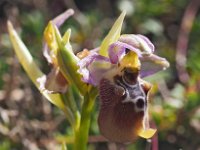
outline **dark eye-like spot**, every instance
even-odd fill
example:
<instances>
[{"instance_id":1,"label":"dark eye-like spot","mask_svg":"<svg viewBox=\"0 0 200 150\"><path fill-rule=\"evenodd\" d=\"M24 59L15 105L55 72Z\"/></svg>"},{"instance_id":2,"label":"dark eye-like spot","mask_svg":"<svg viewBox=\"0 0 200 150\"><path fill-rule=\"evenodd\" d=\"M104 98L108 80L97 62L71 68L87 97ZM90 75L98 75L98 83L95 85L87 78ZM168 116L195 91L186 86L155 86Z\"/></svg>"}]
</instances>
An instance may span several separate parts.
<instances>
[{"instance_id":1,"label":"dark eye-like spot","mask_svg":"<svg viewBox=\"0 0 200 150\"><path fill-rule=\"evenodd\" d=\"M143 108L144 106L144 100L142 99L138 99L136 103L136 106L139 108Z\"/></svg>"},{"instance_id":2,"label":"dark eye-like spot","mask_svg":"<svg viewBox=\"0 0 200 150\"><path fill-rule=\"evenodd\" d=\"M139 72L138 70L135 70L131 68L125 68L124 71L124 78L127 83L131 84L135 84L137 81L137 79Z\"/></svg>"}]
</instances>

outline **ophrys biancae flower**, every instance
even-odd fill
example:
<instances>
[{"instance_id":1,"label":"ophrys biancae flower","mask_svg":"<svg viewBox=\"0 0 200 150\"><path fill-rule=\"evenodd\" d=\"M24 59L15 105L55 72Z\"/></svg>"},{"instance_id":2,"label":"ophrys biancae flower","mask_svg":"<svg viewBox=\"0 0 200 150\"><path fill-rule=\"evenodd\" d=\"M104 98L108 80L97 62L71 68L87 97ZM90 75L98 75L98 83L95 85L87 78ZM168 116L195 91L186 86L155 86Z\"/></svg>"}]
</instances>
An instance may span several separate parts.
<instances>
[{"instance_id":1,"label":"ophrys biancae flower","mask_svg":"<svg viewBox=\"0 0 200 150\"><path fill-rule=\"evenodd\" d=\"M125 143L134 141L139 136L146 138L151 138L155 134L156 130L149 127L148 108L148 93L151 88L151 84L141 79L166 68L170 66L166 59L153 54L154 50L154 46L148 38L142 35L128 34L119 36L113 43L109 43L106 50L104 46L104 53L102 49L90 51L86 57L80 60L78 64L81 68L77 71L83 75L83 81L99 88L100 106L100 111L98 119L99 129L104 136L111 141ZM112 31L114 27L110 30Z\"/></svg>"}]
</instances>

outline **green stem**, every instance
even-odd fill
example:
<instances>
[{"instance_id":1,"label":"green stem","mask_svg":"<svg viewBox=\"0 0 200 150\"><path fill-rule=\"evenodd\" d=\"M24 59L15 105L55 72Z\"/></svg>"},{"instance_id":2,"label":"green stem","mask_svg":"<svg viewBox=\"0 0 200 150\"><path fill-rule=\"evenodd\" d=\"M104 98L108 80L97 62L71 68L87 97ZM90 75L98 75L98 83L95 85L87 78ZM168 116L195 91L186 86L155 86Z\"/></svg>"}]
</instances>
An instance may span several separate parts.
<instances>
[{"instance_id":1,"label":"green stem","mask_svg":"<svg viewBox=\"0 0 200 150\"><path fill-rule=\"evenodd\" d=\"M88 135L90 126L92 110L93 110L94 103L96 98L97 92L96 88L94 88L90 90L90 92L85 94L84 98L84 102L82 107L81 116L80 125L78 129L75 133L75 137L74 150L87 150Z\"/></svg>"}]
</instances>

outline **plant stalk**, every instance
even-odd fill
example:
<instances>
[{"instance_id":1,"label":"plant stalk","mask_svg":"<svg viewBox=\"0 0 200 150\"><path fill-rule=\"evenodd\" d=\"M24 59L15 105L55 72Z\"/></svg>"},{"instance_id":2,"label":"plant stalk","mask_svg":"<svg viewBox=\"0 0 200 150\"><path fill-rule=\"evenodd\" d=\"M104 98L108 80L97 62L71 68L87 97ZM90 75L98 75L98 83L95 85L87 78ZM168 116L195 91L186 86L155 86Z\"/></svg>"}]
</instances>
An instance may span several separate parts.
<instances>
[{"instance_id":1,"label":"plant stalk","mask_svg":"<svg viewBox=\"0 0 200 150\"><path fill-rule=\"evenodd\" d=\"M75 131L75 137L74 150L87 150L87 145L88 141L89 131L91 120L91 115L93 110L94 104L97 94L97 90L95 89L91 89L90 92L86 93L84 97L84 101L82 106L81 117L80 123L79 127L77 131Z\"/></svg>"}]
</instances>

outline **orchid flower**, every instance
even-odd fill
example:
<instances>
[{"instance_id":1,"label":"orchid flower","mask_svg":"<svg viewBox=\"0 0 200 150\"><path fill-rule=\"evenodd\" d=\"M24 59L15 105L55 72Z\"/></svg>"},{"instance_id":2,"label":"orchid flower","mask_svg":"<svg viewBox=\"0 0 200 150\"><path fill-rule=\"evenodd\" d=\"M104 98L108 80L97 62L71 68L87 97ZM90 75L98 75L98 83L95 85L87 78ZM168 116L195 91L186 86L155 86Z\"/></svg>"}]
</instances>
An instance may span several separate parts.
<instances>
[{"instance_id":1,"label":"orchid flower","mask_svg":"<svg viewBox=\"0 0 200 150\"><path fill-rule=\"evenodd\" d=\"M120 31L121 21L125 14L123 13L116 22L109 34L105 39L109 39L109 44L107 45L103 42L100 50L92 51L84 58L80 60L78 64L80 68L78 71L82 76L82 81L98 87L101 103L98 121L100 130L103 135L111 141L124 143L134 141L138 135L145 138L151 138L157 130L149 128L148 111L148 94L151 87L150 83L146 82L142 78L149 76L159 71L168 68L169 64L165 58L162 58L154 54L154 46L148 38L142 35L128 34L119 36L117 33Z\"/></svg>"}]
</instances>

